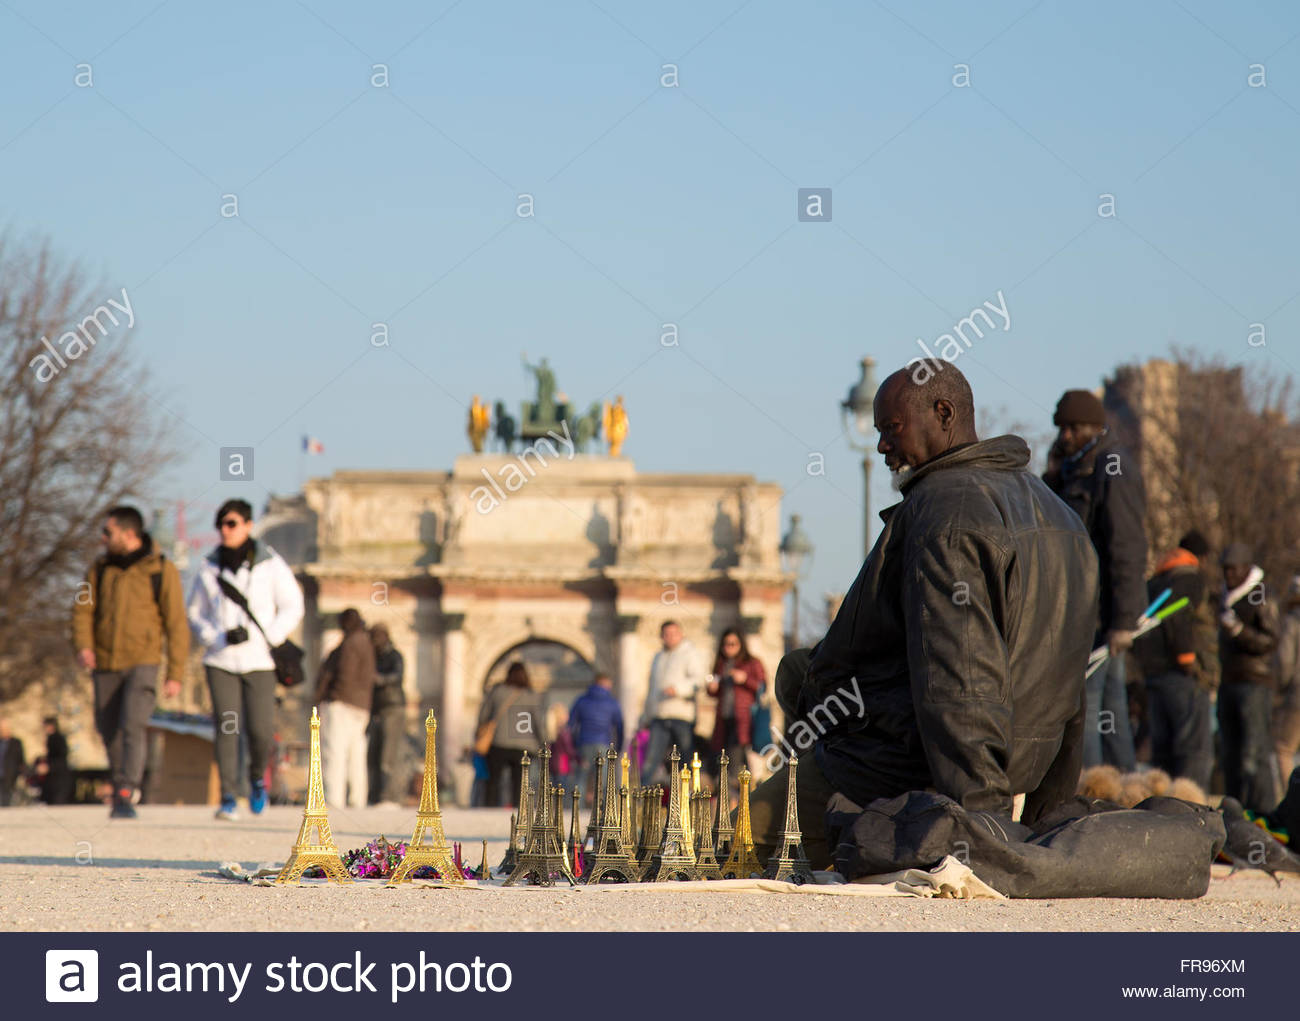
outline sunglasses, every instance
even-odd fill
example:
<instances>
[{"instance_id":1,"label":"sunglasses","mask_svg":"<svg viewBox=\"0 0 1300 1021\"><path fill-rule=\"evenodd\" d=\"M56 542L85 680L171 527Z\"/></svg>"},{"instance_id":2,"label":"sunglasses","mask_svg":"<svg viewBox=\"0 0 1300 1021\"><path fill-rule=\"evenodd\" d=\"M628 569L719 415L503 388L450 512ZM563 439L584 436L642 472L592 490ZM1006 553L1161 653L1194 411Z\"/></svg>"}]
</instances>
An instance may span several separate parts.
<instances>
[{"instance_id":1,"label":"sunglasses","mask_svg":"<svg viewBox=\"0 0 1300 1021\"><path fill-rule=\"evenodd\" d=\"M235 518L231 518L220 521L219 525L220 528L225 529L229 528L232 529L238 527L244 523L241 519Z\"/></svg>"}]
</instances>

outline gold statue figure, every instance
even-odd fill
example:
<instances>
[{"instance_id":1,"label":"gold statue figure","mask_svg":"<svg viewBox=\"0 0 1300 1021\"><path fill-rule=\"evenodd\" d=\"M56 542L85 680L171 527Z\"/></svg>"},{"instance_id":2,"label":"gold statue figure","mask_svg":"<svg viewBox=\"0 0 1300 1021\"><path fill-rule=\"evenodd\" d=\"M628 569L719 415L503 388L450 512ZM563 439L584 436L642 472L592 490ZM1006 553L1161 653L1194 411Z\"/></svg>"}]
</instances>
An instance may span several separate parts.
<instances>
[{"instance_id":1,"label":"gold statue figure","mask_svg":"<svg viewBox=\"0 0 1300 1021\"><path fill-rule=\"evenodd\" d=\"M622 395L618 395L613 405L606 402L603 411L602 426L609 445L609 456L614 457L620 456L622 447L627 435L629 424L628 416L624 407Z\"/></svg>"},{"instance_id":2,"label":"gold statue figure","mask_svg":"<svg viewBox=\"0 0 1300 1021\"><path fill-rule=\"evenodd\" d=\"M414 870L423 866L433 867L443 882L454 885L464 885L466 879L453 861L443 828L438 799L435 734L437 724L431 709L425 721L426 733L426 754L421 798L415 829L404 856L386 885L392 887L409 881Z\"/></svg>"},{"instance_id":3,"label":"gold statue figure","mask_svg":"<svg viewBox=\"0 0 1300 1021\"><path fill-rule=\"evenodd\" d=\"M320 720L315 706L312 707L308 789L302 824L288 860L276 880L277 885L300 880L304 871L313 867L321 867L329 880L345 884L354 882L345 867L331 832L323 790L320 745Z\"/></svg>"},{"instance_id":4,"label":"gold statue figure","mask_svg":"<svg viewBox=\"0 0 1300 1021\"><path fill-rule=\"evenodd\" d=\"M474 453L482 453L485 440L488 434L490 426L490 413L488 408L481 400L479 395L475 394L472 399L468 419L468 434Z\"/></svg>"}]
</instances>

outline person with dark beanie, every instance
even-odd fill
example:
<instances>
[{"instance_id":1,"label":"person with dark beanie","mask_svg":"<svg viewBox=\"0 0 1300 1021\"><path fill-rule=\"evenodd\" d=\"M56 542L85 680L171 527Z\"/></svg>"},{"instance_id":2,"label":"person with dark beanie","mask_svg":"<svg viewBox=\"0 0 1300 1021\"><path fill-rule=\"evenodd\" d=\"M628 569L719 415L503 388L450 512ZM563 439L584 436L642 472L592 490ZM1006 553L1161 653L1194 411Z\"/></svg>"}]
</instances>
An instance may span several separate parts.
<instances>
[{"instance_id":1,"label":"person with dark beanie","mask_svg":"<svg viewBox=\"0 0 1300 1021\"><path fill-rule=\"evenodd\" d=\"M1088 390L1070 390L1059 400L1053 420L1060 433L1049 454L1044 481L1082 519L1098 556L1101 584L1099 617L1094 645L1107 645L1110 659L1088 679L1085 687L1087 716L1083 753L1084 768L1105 762L1129 773L1137 767L1129 716L1125 656L1133 645L1139 618L1146 605L1146 577L1145 491L1136 460L1120 447L1108 429L1102 400Z\"/></svg>"},{"instance_id":2,"label":"person with dark beanie","mask_svg":"<svg viewBox=\"0 0 1300 1021\"><path fill-rule=\"evenodd\" d=\"M1225 793L1254 813L1268 813L1277 806L1279 781L1275 778L1276 760L1271 732L1271 714L1276 680L1274 655L1280 629L1276 604L1266 595L1263 570L1254 564L1251 548L1237 541L1226 548L1221 559L1224 583L1219 609L1219 651L1222 677L1217 706Z\"/></svg>"},{"instance_id":3,"label":"person with dark beanie","mask_svg":"<svg viewBox=\"0 0 1300 1021\"><path fill-rule=\"evenodd\" d=\"M1217 671L1207 670L1207 660L1218 653L1198 626L1208 587L1202 565L1209 546L1200 532L1190 531L1179 540L1178 547L1162 559L1146 588L1149 603L1169 589L1168 606L1186 597L1187 609L1170 617L1160 626L1136 641L1133 649L1145 679L1153 765L1176 777L1187 777L1208 790L1213 764L1210 694Z\"/></svg>"},{"instance_id":4,"label":"person with dark beanie","mask_svg":"<svg viewBox=\"0 0 1300 1021\"><path fill-rule=\"evenodd\" d=\"M304 616L304 598L291 568L272 548L253 539L252 507L245 501L234 499L223 502L215 517L221 544L200 562L187 607L193 636L207 649L203 662L212 699L214 722L214 753L220 774L221 802L215 817L227 821L235 821L240 790L239 761L241 733L248 741L249 808L255 816L263 812L268 801L265 780L275 728L276 680L271 648L286 641ZM240 594L247 610L223 587L223 582Z\"/></svg>"}]
</instances>

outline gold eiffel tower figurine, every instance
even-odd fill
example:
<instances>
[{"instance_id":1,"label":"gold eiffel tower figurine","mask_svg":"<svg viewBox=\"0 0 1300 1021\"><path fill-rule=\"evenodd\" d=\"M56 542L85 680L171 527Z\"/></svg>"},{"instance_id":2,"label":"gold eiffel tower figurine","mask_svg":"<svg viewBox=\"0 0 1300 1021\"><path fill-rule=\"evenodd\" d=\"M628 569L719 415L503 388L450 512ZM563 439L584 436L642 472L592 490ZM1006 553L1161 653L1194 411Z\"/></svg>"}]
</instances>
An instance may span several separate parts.
<instances>
[{"instance_id":1,"label":"gold eiffel tower figurine","mask_svg":"<svg viewBox=\"0 0 1300 1021\"><path fill-rule=\"evenodd\" d=\"M798 759L796 755L789 758L786 814L781 846L769 861L765 874L765 878L788 882L798 885L813 881L812 869L802 846L802 836L797 813L797 788L796 775Z\"/></svg>"},{"instance_id":2,"label":"gold eiffel tower figurine","mask_svg":"<svg viewBox=\"0 0 1300 1021\"><path fill-rule=\"evenodd\" d=\"M715 852L717 860L724 862L729 858L734 836L734 829L731 821L729 777L729 759L724 749L720 756L720 772L717 834Z\"/></svg>"},{"instance_id":3,"label":"gold eiffel tower figurine","mask_svg":"<svg viewBox=\"0 0 1300 1021\"><path fill-rule=\"evenodd\" d=\"M743 765L738 777L740 785L740 794L734 839L729 855L721 868L723 879L745 879L761 876L763 871L755 853L750 815L750 786L752 775Z\"/></svg>"},{"instance_id":4,"label":"gold eiffel tower figurine","mask_svg":"<svg viewBox=\"0 0 1300 1021\"><path fill-rule=\"evenodd\" d=\"M706 788L693 796L697 806L695 820L695 847L697 863L697 872L700 879L721 879L720 866L716 858L714 848L712 799L710 791Z\"/></svg>"},{"instance_id":5,"label":"gold eiffel tower figurine","mask_svg":"<svg viewBox=\"0 0 1300 1021\"><path fill-rule=\"evenodd\" d=\"M600 817L594 849L588 861L586 882L590 884L608 880L618 882L636 882L643 872L626 840L621 814L622 802L616 783L615 769L617 753L611 745L606 755L605 785L601 802Z\"/></svg>"},{"instance_id":6,"label":"gold eiffel tower figurine","mask_svg":"<svg viewBox=\"0 0 1300 1021\"><path fill-rule=\"evenodd\" d=\"M554 885L556 875L562 876L571 886L577 884L564 851L564 838L554 817L554 790L548 783L551 750L546 746L541 754L536 813L529 829L527 847L520 855L515 868L504 885L511 886L521 879L528 879L531 885L548 887Z\"/></svg>"},{"instance_id":7,"label":"gold eiffel tower figurine","mask_svg":"<svg viewBox=\"0 0 1300 1021\"><path fill-rule=\"evenodd\" d=\"M621 810L621 818L624 840L630 852L634 857L635 847L633 832L632 795L632 788L630 782L630 760L626 752L621 755L621 775L620 795L622 803Z\"/></svg>"},{"instance_id":8,"label":"gold eiffel tower figurine","mask_svg":"<svg viewBox=\"0 0 1300 1021\"><path fill-rule=\"evenodd\" d=\"M386 885L391 888L410 880L412 871L423 866L431 866L443 882L453 885L464 885L465 877L454 863L443 828L438 798L435 734L437 725L432 710L429 710L425 723L426 731L426 750L421 799L414 831L404 856Z\"/></svg>"},{"instance_id":9,"label":"gold eiffel tower figurine","mask_svg":"<svg viewBox=\"0 0 1300 1021\"><path fill-rule=\"evenodd\" d=\"M281 884L300 880L304 871L319 866L330 880L345 884L353 882L343 863L338 849L332 837L323 790L320 748L320 721L316 707L312 707L308 789L303 819L289 858L277 878L276 883Z\"/></svg>"},{"instance_id":10,"label":"gold eiffel tower figurine","mask_svg":"<svg viewBox=\"0 0 1300 1021\"><path fill-rule=\"evenodd\" d=\"M683 794L689 795L689 770L686 766L678 773L679 753L674 744L670 758L670 797L667 822L662 839L651 861L644 881L662 882L672 880L692 880L696 878L695 858L692 844L686 826L689 805L683 808Z\"/></svg>"}]
</instances>

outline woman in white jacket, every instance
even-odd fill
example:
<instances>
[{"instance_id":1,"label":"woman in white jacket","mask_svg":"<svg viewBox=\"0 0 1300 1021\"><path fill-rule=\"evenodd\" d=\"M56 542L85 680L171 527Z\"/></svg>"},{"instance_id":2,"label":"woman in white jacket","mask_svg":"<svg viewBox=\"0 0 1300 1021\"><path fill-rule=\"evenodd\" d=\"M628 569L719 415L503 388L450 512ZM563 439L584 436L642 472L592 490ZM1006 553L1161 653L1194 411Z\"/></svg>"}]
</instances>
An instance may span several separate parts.
<instances>
[{"instance_id":1,"label":"woman in white jacket","mask_svg":"<svg viewBox=\"0 0 1300 1021\"><path fill-rule=\"evenodd\" d=\"M303 595L290 567L274 550L251 539L252 507L244 500L226 500L215 517L222 543L201 562L186 608L193 635L207 649L203 663L214 707L214 752L220 775L221 805L216 818L231 821L237 817L239 734L244 733L248 739L251 812L261 814L267 803L265 776L273 740L276 682L271 648L284 642L304 618ZM219 579L223 579L246 597L249 614L221 590Z\"/></svg>"}]
</instances>

